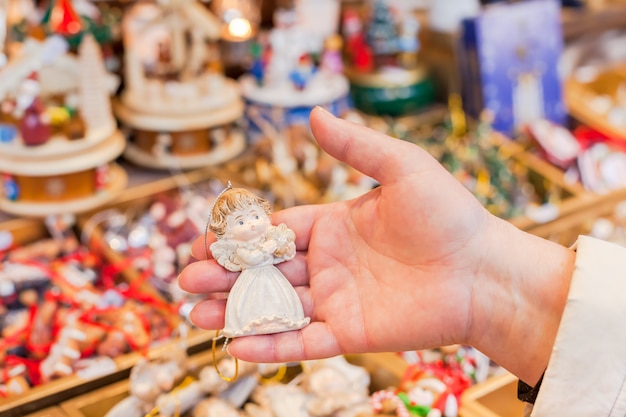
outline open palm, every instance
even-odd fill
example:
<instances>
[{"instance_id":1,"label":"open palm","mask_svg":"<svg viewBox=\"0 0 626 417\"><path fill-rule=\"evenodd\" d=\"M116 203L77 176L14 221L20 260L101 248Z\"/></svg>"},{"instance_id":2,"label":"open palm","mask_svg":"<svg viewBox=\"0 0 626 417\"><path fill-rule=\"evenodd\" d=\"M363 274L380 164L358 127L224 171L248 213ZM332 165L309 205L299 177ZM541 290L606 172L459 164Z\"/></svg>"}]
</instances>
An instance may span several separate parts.
<instances>
[{"instance_id":1,"label":"open palm","mask_svg":"<svg viewBox=\"0 0 626 417\"><path fill-rule=\"evenodd\" d=\"M240 338L232 342L230 352L241 359L259 361L280 361L310 359L351 352L413 349L455 343L465 340L472 300L472 286L481 252L483 232L492 218L473 196L436 161L417 146L392 138L358 125L334 118L319 108L311 114L311 125L316 139L327 152L379 181L381 186L355 200L323 205L301 206L277 212L273 216L274 225L283 222L295 231L298 254L295 259L279 266L298 291L307 315L313 322L300 331ZM181 274L180 285L191 292L227 292L238 275L226 271L212 260L189 265ZM203 328L216 329L223 327L225 299L205 301L197 305L192 314L193 321ZM204 237L194 244L195 257L204 257Z\"/></svg>"}]
</instances>

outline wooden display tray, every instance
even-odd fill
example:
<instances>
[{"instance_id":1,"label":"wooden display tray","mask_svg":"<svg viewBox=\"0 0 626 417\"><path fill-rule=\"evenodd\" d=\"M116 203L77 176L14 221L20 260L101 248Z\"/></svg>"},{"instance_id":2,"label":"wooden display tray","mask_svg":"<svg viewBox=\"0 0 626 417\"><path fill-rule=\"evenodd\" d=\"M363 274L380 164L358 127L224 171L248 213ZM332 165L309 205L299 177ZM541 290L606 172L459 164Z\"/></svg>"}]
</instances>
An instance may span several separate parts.
<instances>
[{"instance_id":1,"label":"wooden display tray","mask_svg":"<svg viewBox=\"0 0 626 417\"><path fill-rule=\"evenodd\" d=\"M113 406L128 396L129 384L128 380L125 380L61 403L60 407L68 417L104 417ZM346 359L352 364L364 367L370 374L371 379L370 388L371 392L395 386L399 383L407 363L394 353L375 353L370 354L346 355ZM190 367L192 375L203 367L213 363L211 350L190 358ZM218 358L224 357L219 351ZM182 417L187 417L189 413L182 415Z\"/></svg>"},{"instance_id":2,"label":"wooden display tray","mask_svg":"<svg viewBox=\"0 0 626 417\"><path fill-rule=\"evenodd\" d=\"M589 81L581 81L574 77L567 78L564 83L564 96L569 112L574 118L590 127L603 133L613 138L626 140L626 128L623 126L617 126L609 122L606 116L596 111L590 104L594 98L601 95L605 95L615 99L617 94L619 85L626 86L626 66L624 64L601 70L593 80Z\"/></svg>"},{"instance_id":3,"label":"wooden display tray","mask_svg":"<svg viewBox=\"0 0 626 417\"><path fill-rule=\"evenodd\" d=\"M172 194L206 181L215 180L221 181L225 185L229 180L235 187L242 182L235 173L229 173L223 170L209 167L178 174L132 188L125 191L115 201L99 210L114 209L124 211L132 211L136 213L146 212L158 194ZM99 224L89 232L89 240L92 246L97 245L97 249L102 251L104 257L113 264L122 264L125 260L125 255L113 250L107 245L101 244L103 240L103 231ZM126 268L121 272L128 282L136 282L142 278L140 272L133 268ZM154 287L147 282L143 282L140 286L141 290L151 293L161 298L162 296ZM90 217L97 212L92 212L78 218L78 224L83 230Z\"/></svg>"},{"instance_id":4,"label":"wooden display tray","mask_svg":"<svg viewBox=\"0 0 626 417\"><path fill-rule=\"evenodd\" d=\"M37 412L23 416L26 417L67 417L67 416L62 410L60 407L53 406Z\"/></svg>"},{"instance_id":5,"label":"wooden display tray","mask_svg":"<svg viewBox=\"0 0 626 417\"><path fill-rule=\"evenodd\" d=\"M579 210L581 206L585 206L593 203L598 197L597 195L587 191L580 182L570 182L566 179L563 171L545 160L539 156L526 150L520 145L501 136L502 144L514 152L511 157L522 166L527 168L530 182L535 186L536 191L539 195L546 193L552 186L558 190L559 200L557 204L558 212L556 219L541 222L524 215L508 219L511 223L523 230L531 232L537 228L550 223L557 219L568 215ZM517 147L517 151L512 150Z\"/></svg>"},{"instance_id":6,"label":"wooden display tray","mask_svg":"<svg viewBox=\"0 0 626 417\"><path fill-rule=\"evenodd\" d=\"M572 183L566 179L563 171L539 156L529 151L526 147L498 132L493 132L492 141L499 147L502 158L508 158L527 170L530 183L534 186L536 194L543 197L550 190L557 190L559 200L557 204L558 210L558 218L565 216L577 210L581 207L593 203L598 196L587 191L580 182ZM442 105L435 105L430 108L412 115L400 117L396 119L408 130L416 129L420 126L438 123L449 115L448 108ZM520 215L506 220L523 230L530 231L545 224L526 215ZM470 126L474 121L468 120ZM384 119L380 119L380 123L384 123ZM547 223L554 221L550 219Z\"/></svg>"},{"instance_id":7,"label":"wooden display tray","mask_svg":"<svg viewBox=\"0 0 626 417\"><path fill-rule=\"evenodd\" d=\"M126 187L128 180L127 175L123 168L115 163L109 165L109 175L111 179L104 190L100 192L95 192L91 195L83 196L68 200L56 201L12 201L0 198L0 210L17 216L42 217L59 214L68 213L76 213L85 212L104 205L115 198ZM36 186L44 183L42 182L29 185L31 192L36 192Z\"/></svg>"},{"instance_id":8,"label":"wooden display tray","mask_svg":"<svg viewBox=\"0 0 626 417\"><path fill-rule=\"evenodd\" d=\"M599 196L586 190L580 182L572 182L567 180L563 171L539 156L527 150L521 145L498 134L501 146L511 153L510 157L528 170L529 180L534 186L539 195L545 194L551 188L558 190L559 200L556 204L558 209L558 215L553 219L545 221L538 221L525 215L515 217L508 220L517 227L523 230L534 233L536 229L551 224L555 221L578 211L583 207L593 205Z\"/></svg>"},{"instance_id":9,"label":"wooden display tray","mask_svg":"<svg viewBox=\"0 0 626 417\"><path fill-rule=\"evenodd\" d=\"M74 375L58 379L32 388L23 394L0 399L0 416L5 417L20 417L56 405L60 402L127 378L132 367L143 354L134 351L114 359L116 370L109 374L86 379ZM109 205L98 209L97 211L111 207L127 208L147 201L157 193L166 191L214 177L215 171L208 169L198 170L171 176L145 184L123 190ZM12 241L14 245L21 246L49 237L43 219L25 219L17 218L0 223L0 242ZM185 339L189 353L195 353L210 348L213 333L192 328ZM171 340L152 347L147 354L148 357L158 357L167 353L178 340ZM113 262L117 260L106 255L107 260ZM96 233L91 239L95 243L98 237ZM84 222L78 217L79 229ZM129 279L133 275L126 274L125 278ZM153 289L151 293L158 294ZM150 290L147 286L142 289Z\"/></svg>"},{"instance_id":10,"label":"wooden display tray","mask_svg":"<svg viewBox=\"0 0 626 417\"><path fill-rule=\"evenodd\" d=\"M483 383L475 385L469 388L462 394L461 401L461 407L459 411L460 416L465 417L521 417L524 415L525 403L517 399L517 387L518 379L510 373L506 373L501 375L493 376Z\"/></svg>"},{"instance_id":11,"label":"wooden display tray","mask_svg":"<svg viewBox=\"0 0 626 417\"><path fill-rule=\"evenodd\" d=\"M611 217L616 206L618 204L626 201L626 189L620 189L603 195L598 195L591 199L578 199L570 203L568 209L568 214L546 224L538 225L530 230L530 232L537 235L569 247L574 244L580 234L589 234L593 221L601 217Z\"/></svg>"},{"instance_id":12,"label":"wooden display tray","mask_svg":"<svg viewBox=\"0 0 626 417\"><path fill-rule=\"evenodd\" d=\"M517 378L510 373L490 377L486 382L472 386L463 393L459 413L459 417L521 417L525 404L517 399ZM371 378L370 387L370 392L386 389L398 386L407 367L407 363L398 355L394 353L371 353L346 355L347 360L352 364L364 367L369 373ZM60 407L68 417L104 417L113 406L128 396L129 384L128 380L124 380L92 392L61 403ZM204 366L212 364L212 353L207 351L190 358L191 362L192 375ZM221 351L217 356L222 357ZM182 416L187 417L189 413Z\"/></svg>"},{"instance_id":13,"label":"wooden display tray","mask_svg":"<svg viewBox=\"0 0 626 417\"><path fill-rule=\"evenodd\" d=\"M61 402L114 383L128 377L131 369L138 360L144 356L138 352L126 354L114 359L116 366L116 371L106 375L90 378L81 378L74 375L58 379L32 388L24 394L0 400L0 416L5 417L22 417L29 413L59 404ZM192 329L185 339L189 353L195 353L210 348L213 332ZM181 342L177 340L170 340L150 349L146 357L153 358L167 355L174 345ZM41 417L48 415L44 413ZM34 414L39 417L39 414Z\"/></svg>"}]
</instances>

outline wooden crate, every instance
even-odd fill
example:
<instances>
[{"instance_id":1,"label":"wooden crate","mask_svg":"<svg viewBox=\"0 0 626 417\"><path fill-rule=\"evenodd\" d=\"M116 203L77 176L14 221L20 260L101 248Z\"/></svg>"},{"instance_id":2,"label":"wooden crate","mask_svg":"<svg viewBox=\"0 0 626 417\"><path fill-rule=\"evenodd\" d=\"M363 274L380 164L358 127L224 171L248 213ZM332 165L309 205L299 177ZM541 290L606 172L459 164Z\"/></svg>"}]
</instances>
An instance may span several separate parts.
<instances>
[{"instance_id":1,"label":"wooden crate","mask_svg":"<svg viewBox=\"0 0 626 417\"><path fill-rule=\"evenodd\" d=\"M67 415L63 412L61 408L56 406L53 406L37 412L23 416L26 417L67 417Z\"/></svg>"},{"instance_id":2,"label":"wooden crate","mask_svg":"<svg viewBox=\"0 0 626 417\"><path fill-rule=\"evenodd\" d=\"M129 379L124 379L99 389L76 397L60 403L60 407L68 417L91 416L103 416L117 404L129 395ZM192 376L195 376L193 371L198 371L204 366L212 363L212 353L209 346L208 351L190 357L190 362L189 366ZM215 355L220 358L224 355L220 352ZM208 334L212 332L204 332Z\"/></svg>"},{"instance_id":3,"label":"wooden crate","mask_svg":"<svg viewBox=\"0 0 626 417\"><path fill-rule=\"evenodd\" d=\"M475 385L466 390L461 399L460 417L521 417L525 404L516 398L517 378L508 373L496 376L490 377L486 382ZM398 355L394 353L346 354L349 363L364 367L370 374L371 378L370 391L373 392L398 386L408 364ZM114 406L128 396L129 382L125 380L61 403L60 407L68 417L103 417ZM203 366L212 364L212 352L205 352L191 358L191 369L199 370ZM186 413L183 417L189 417Z\"/></svg>"},{"instance_id":4,"label":"wooden crate","mask_svg":"<svg viewBox=\"0 0 626 417\"><path fill-rule=\"evenodd\" d=\"M103 417L116 404L128 396L129 382L125 380L61 403L61 407L68 417ZM377 353L373 354L346 355L346 359L351 363L363 367L370 373L371 379L370 389L372 392L394 386L399 383L406 364L398 355L391 353ZM192 357L190 369L199 370L204 366L213 364L211 351ZM220 353L219 358L223 357ZM183 417L187 417L186 413Z\"/></svg>"},{"instance_id":5,"label":"wooden crate","mask_svg":"<svg viewBox=\"0 0 626 417\"><path fill-rule=\"evenodd\" d=\"M132 352L118 357L114 359L116 370L108 374L89 378L84 378L74 375L57 379L47 383L36 386L23 394L14 396L8 398L0 399L0 416L5 417L22 417L30 413L58 404L62 402L127 378L132 367L144 355L138 352ZM195 353L205 350L210 347L212 336L211 332L196 330L191 330L185 339L190 353ZM154 347L147 353L147 357L154 358L168 355L173 345L180 342L176 340L171 340ZM44 413L41 417L48 416Z\"/></svg>"},{"instance_id":6,"label":"wooden crate","mask_svg":"<svg viewBox=\"0 0 626 417\"><path fill-rule=\"evenodd\" d=\"M613 102L612 106L617 106L619 102L620 87L626 82L626 65L620 64L598 70L600 71L593 80L586 81L582 81L573 76L565 80L564 85L564 96L569 112L575 119L588 126L612 138L626 140L626 133L623 127L610 122L607 114L600 113L593 106L594 99L600 96L609 97Z\"/></svg>"},{"instance_id":7,"label":"wooden crate","mask_svg":"<svg viewBox=\"0 0 626 417\"><path fill-rule=\"evenodd\" d=\"M518 379L510 373L506 373L501 375L493 376L483 383L475 385L469 388L462 394L461 401L461 408L459 414L463 417L521 417L524 415L525 403L517 399L517 385Z\"/></svg>"},{"instance_id":8,"label":"wooden crate","mask_svg":"<svg viewBox=\"0 0 626 417\"><path fill-rule=\"evenodd\" d=\"M529 230L533 234L555 241L566 246L571 246L581 234L588 234L594 221L601 217L611 217L617 205L622 202L626 201L626 189L619 189L612 192L601 195L596 195L592 198L588 199L577 199L569 202L566 213L562 216L550 222L541 225L537 225Z\"/></svg>"},{"instance_id":9,"label":"wooden crate","mask_svg":"<svg viewBox=\"0 0 626 417\"><path fill-rule=\"evenodd\" d=\"M85 379L74 375L57 379L34 387L22 394L0 399L0 416L5 417L22 417L28 414L53 406L58 403L124 379L128 376L131 368L144 354L137 352L133 352L114 358L115 370L109 374ZM103 209L114 206L127 208L142 201L148 201L155 193L174 189L182 184L194 183L205 178L211 178L215 171L203 169L175 176L169 177L149 183L130 188L122 192L120 196ZM23 246L49 237L47 229L42 219L13 219L0 223L0 242L11 242L17 246ZM185 339L189 353L196 353L210 347L212 336L211 332L202 331L197 329L191 329ZM153 347L145 354L149 357L157 357L167 354L176 340L170 340ZM110 262L116 262L116 258L105 258ZM98 239L97 232L91 239ZM82 216L78 222L80 228ZM153 295L159 295L154 290ZM149 290L147 286L143 288Z\"/></svg>"},{"instance_id":10,"label":"wooden crate","mask_svg":"<svg viewBox=\"0 0 626 417\"><path fill-rule=\"evenodd\" d=\"M546 199L549 193L554 196L559 218L568 214L586 204L595 200L597 196L587 191L580 182L572 182L567 180L563 171L529 150L527 145L509 138L498 132L492 132L490 140L494 147L498 148L502 159L507 160L513 165L521 168L526 171L529 183L532 185L537 196ZM436 105L427 110L413 115L401 117L391 121L380 118L369 118L371 127L380 131L393 130L394 125L400 125L408 132L418 129L422 126L437 124L449 116L448 106ZM523 214L506 219L522 230L531 230L542 225L542 220ZM468 125L472 126L476 125L476 121L468 120Z\"/></svg>"},{"instance_id":11,"label":"wooden crate","mask_svg":"<svg viewBox=\"0 0 626 417\"><path fill-rule=\"evenodd\" d=\"M100 212L113 210L131 215L139 215L146 212L159 195L165 195L174 196L212 180L220 181L224 185L231 181L233 187L242 186L242 181L236 173L221 169L210 168L186 172L164 178L129 189L124 192L114 201L98 210L78 217L79 228L85 232L84 239L90 242L90 247L97 249L106 259L114 265L123 265L128 259L124 253L117 252L104 243L103 235L104 231L100 224L90 224L93 216ZM138 270L131 267L126 267L120 272L128 282L139 282L139 289L158 297L164 296L144 278Z\"/></svg>"},{"instance_id":12,"label":"wooden crate","mask_svg":"<svg viewBox=\"0 0 626 417\"><path fill-rule=\"evenodd\" d=\"M528 170L529 178L539 194L544 194L550 190L557 190L558 199L555 203L558 210L556 218L545 221L540 221L526 215L519 216L508 219L511 223L521 229L532 233L548 224L552 224L556 220L569 215L578 211L582 208L594 204L601 196L587 191L580 182L571 182L566 179L563 171L532 152L524 149L511 156L514 159Z\"/></svg>"}]
</instances>

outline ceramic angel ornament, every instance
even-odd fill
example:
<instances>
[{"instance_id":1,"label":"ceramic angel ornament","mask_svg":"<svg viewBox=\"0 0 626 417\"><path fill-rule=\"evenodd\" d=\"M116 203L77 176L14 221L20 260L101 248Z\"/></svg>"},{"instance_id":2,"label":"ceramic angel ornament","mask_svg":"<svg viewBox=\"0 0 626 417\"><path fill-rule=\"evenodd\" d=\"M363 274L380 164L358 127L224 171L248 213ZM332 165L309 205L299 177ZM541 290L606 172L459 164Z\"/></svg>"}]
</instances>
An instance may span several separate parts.
<instances>
[{"instance_id":1,"label":"ceramic angel ornament","mask_svg":"<svg viewBox=\"0 0 626 417\"><path fill-rule=\"evenodd\" d=\"M209 247L218 263L230 271L241 272L228 295L225 318L225 326L221 333L221 337L232 338L243 336L276 333L299 329L307 325L311 319L304 316L302 304L295 290L286 278L274 265L292 259L295 255L295 233L284 224L273 226L269 219L270 207L268 202L248 190L229 187L217 197L209 226L216 236L218 240Z\"/></svg>"}]
</instances>

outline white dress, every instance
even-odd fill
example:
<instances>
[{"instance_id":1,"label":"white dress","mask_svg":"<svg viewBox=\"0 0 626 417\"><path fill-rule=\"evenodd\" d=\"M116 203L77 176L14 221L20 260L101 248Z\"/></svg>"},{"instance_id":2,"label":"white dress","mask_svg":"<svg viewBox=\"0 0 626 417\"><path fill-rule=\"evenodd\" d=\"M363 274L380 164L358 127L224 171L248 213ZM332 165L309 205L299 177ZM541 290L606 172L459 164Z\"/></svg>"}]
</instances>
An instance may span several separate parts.
<instances>
[{"instance_id":1,"label":"white dress","mask_svg":"<svg viewBox=\"0 0 626 417\"><path fill-rule=\"evenodd\" d=\"M228 296L226 308L225 326L220 335L230 338L249 335L270 334L299 329L307 325L311 319L304 317L303 308L295 289L282 273L274 265L274 256L267 251L259 250L262 255L256 263L246 263L241 256L246 249L237 249L234 254L234 263L239 264L242 270Z\"/></svg>"}]
</instances>

